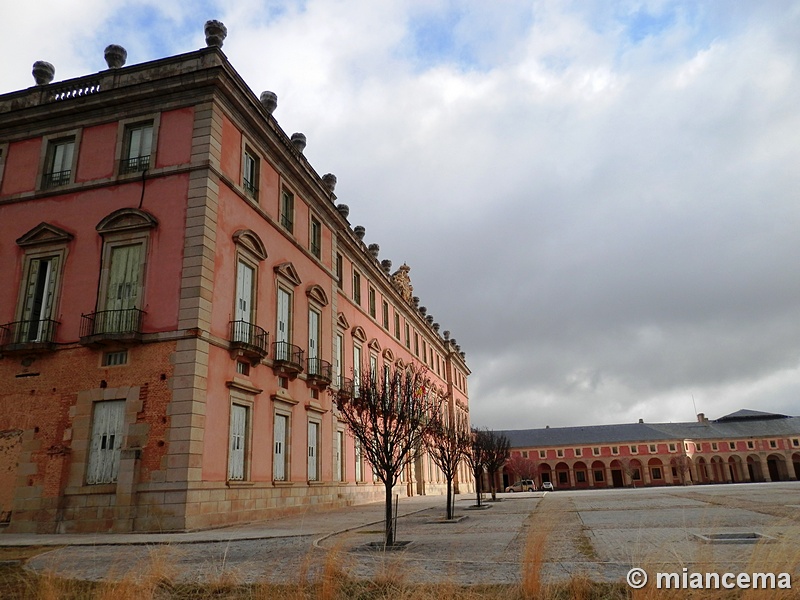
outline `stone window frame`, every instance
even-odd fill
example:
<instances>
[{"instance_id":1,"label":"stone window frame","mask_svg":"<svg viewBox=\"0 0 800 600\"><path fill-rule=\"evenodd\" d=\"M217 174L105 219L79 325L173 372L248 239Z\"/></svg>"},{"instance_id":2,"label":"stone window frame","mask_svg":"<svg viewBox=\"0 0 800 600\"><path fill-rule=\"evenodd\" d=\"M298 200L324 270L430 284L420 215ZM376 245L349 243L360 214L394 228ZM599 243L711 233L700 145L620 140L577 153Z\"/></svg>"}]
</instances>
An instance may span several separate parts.
<instances>
[{"instance_id":1,"label":"stone window frame","mask_svg":"<svg viewBox=\"0 0 800 600\"><path fill-rule=\"evenodd\" d=\"M227 434L227 459L225 469L226 485L230 486L243 485L251 484L253 425L254 417L255 395L236 388L231 387L229 391L229 408ZM230 433L231 417L234 405L245 408L245 444L243 456L243 479L230 480Z\"/></svg>"},{"instance_id":2,"label":"stone window frame","mask_svg":"<svg viewBox=\"0 0 800 600\"><path fill-rule=\"evenodd\" d=\"M575 457L580 458L582 457L582 448L575 448L573 451Z\"/></svg>"},{"instance_id":3,"label":"stone window frame","mask_svg":"<svg viewBox=\"0 0 800 600\"><path fill-rule=\"evenodd\" d=\"M77 169L78 159L81 148L82 129L81 127L50 134L43 135L40 153L39 165L36 178L37 184L37 190L44 191L56 188L61 189L75 184L75 178ZM57 142L70 139L73 141L73 154L71 164L69 181L63 185L57 186L46 186L45 177L48 173L48 168L52 158L52 150Z\"/></svg>"},{"instance_id":4,"label":"stone window frame","mask_svg":"<svg viewBox=\"0 0 800 600\"><path fill-rule=\"evenodd\" d=\"M539 458L542 459L546 459L547 451L545 450L539 450Z\"/></svg>"},{"instance_id":5,"label":"stone window frame","mask_svg":"<svg viewBox=\"0 0 800 600\"><path fill-rule=\"evenodd\" d=\"M294 235L294 227L296 211L296 195L286 185L282 185L279 198L279 222L281 227L289 234Z\"/></svg>"},{"instance_id":6,"label":"stone window frame","mask_svg":"<svg viewBox=\"0 0 800 600\"><path fill-rule=\"evenodd\" d=\"M314 257L318 260L322 260L322 250L323 228L322 220L311 210L309 210L309 223L308 227L309 243L309 250Z\"/></svg>"},{"instance_id":7,"label":"stone window frame","mask_svg":"<svg viewBox=\"0 0 800 600\"><path fill-rule=\"evenodd\" d=\"M261 169L262 159L259 153L255 150L256 146L248 141L244 135L242 135L242 140L241 155L242 159L240 172L241 184L241 188L245 196L257 204L259 204L259 200L261 176ZM253 181L247 182L245 175L246 156L249 156L253 162Z\"/></svg>"},{"instance_id":8,"label":"stone window frame","mask_svg":"<svg viewBox=\"0 0 800 600\"><path fill-rule=\"evenodd\" d=\"M123 173L121 167L122 162L130 144L129 133L135 126L151 123L152 127L151 154L147 171L152 171L156 164L161 115L160 111L119 120L115 148L115 173L118 180L134 179L142 177L142 171L137 170Z\"/></svg>"},{"instance_id":9,"label":"stone window frame","mask_svg":"<svg viewBox=\"0 0 800 600\"><path fill-rule=\"evenodd\" d=\"M308 484L317 484L323 482L322 473L322 415L314 410L307 408L308 412L306 423L306 473ZM310 468L310 456L308 455L311 448L311 440L309 435L311 423L316 425L316 454L314 458L315 462L316 475L316 479L311 479L308 472Z\"/></svg>"},{"instance_id":10,"label":"stone window frame","mask_svg":"<svg viewBox=\"0 0 800 600\"><path fill-rule=\"evenodd\" d=\"M272 431L271 436L272 440L271 465L271 478L274 484L286 484L292 481L291 461L292 457L291 448L293 416L293 409L294 404L278 400L280 399L273 397L273 410ZM284 444L284 480L275 479L275 423L278 416L284 417L286 421Z\"/></svg>"}]
</instances>

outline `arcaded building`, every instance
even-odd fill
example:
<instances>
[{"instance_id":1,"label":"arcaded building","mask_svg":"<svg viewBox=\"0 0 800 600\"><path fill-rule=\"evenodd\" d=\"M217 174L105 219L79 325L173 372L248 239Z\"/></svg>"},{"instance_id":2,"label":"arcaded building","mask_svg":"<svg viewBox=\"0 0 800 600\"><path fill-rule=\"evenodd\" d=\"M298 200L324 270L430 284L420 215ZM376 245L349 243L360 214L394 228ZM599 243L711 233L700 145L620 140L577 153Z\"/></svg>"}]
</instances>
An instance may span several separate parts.
<instances>
[{"instance_id":1,"label":"arcaded building","mask_svg":"<svg viewBox=\"0 0 800 600\"><path fill-rule=\"evenodd\" d=\"M711 421L700 413L696 422L668 423L636 423L503 431L511 443L511 456L503 471L505 486L517 479L534 479L539 485L548 480L558 489L566 489L783 481L800 479L800 417L744 409Z\"/></svg>"},{"instance_id":2,"label":"arcaded building","mask_svg":"<svg viewBox=\"0 0 800 600\"><path fill-rule=\"evenodd\" d=\"M63 532L188 530L259 519L284 511L364 502L383 498L362 453L337 417L335 397L354 393L353 381L363 369L424 368L454 416L469 421L466 355L414 297L409 267L380 259L378 244L364 244L365 228L351 226L346 205L336 203L334 175L319 176L304 156L305 135L284 133L273 114L278 98L268 91L256 97L220 50L225 27L212 21L207 27L206 49L126 67L124 48L106 48L107 69L69 81L53 82L52 64L35 63L36 86L0 96L0 270L5 276L0 292L0 511L9 531ZM397 494L442 493L446 482L421 450Z\"/></svg>"}]
</instances>

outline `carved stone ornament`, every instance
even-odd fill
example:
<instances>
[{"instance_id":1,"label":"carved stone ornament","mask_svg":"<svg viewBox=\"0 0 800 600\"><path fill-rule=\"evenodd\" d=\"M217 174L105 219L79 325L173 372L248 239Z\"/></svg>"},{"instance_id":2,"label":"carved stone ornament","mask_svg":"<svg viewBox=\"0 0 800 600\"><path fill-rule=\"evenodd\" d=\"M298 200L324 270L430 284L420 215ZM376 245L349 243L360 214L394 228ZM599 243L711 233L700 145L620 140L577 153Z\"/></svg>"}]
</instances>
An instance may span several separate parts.
<instances>
[{"instance_id":1,"label":"carved stone ornament","mask_svg":"<svg viewBox=\"0 0 800 600\"><path fill-rule=\"evenodd\" d=\"M404 300L410 304L413 302L413 288L409 274L410 268L405 262L391 277L391 281Z\"/></svg>"},{"instance_id":2,"label":"carved stone ornament","mask_svg":"<svg viewBox=\"0 0 800 600\"><path fill-rule=\"evenodd\" d=\"M272 114L277 107L278 102L277 93L270 91L265 91L260 94L260 101L262 105L269 114Z\"/></svg>"},{"instance_id":3,"label":"carved stone ornament","mask_svg":"<svg viewBox=\"0 0 800 600\"><path fill-rule=\"evenodd\" d=\"M222 47L224 40L227 36L227 29L223 23L217 20L210 20L205 23L204 29L207 46L211 47L213 46Z\"/></svg>"},{"instance_id":4,"label":"carved stone ornament","mask_svg":"<svg viewBox=\"0 0 800 600\"><path fill-rule=\"evenodd\" d=\"M32 74L37 85L46 85L53 81L55 72L55 68L51 63L44 61L36 61L33 65L32 70Z\"/></svg>"},{"instance_id":5,"label":"carved stone ornament","mask_svg":"<svg viewBox=\"0 0 800 600\"><path fill-rule=\"evenodd\" d=\"M127 52L125 48L119 45L111 44L104 49L104 57L109 68L120 68L125 65L127 57Z\"/></svg>"}]
</instances>

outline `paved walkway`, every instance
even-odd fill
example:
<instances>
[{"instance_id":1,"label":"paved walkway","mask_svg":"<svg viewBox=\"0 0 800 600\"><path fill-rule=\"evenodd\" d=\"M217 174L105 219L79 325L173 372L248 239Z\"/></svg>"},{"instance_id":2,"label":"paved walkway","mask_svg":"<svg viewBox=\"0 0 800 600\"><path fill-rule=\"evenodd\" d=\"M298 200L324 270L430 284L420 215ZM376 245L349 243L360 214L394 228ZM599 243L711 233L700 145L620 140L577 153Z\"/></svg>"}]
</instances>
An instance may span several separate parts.
<instances>
[{"instance_id":1,"label":"paved walkway","mask_svg":"<svg viewBox=\"0 0 800 600\"><path fill-rule=\"evenodd\" d=\"M299 576L316 577L326 561L335 558L352 576L370 578L382 576L403 577L413 581L445 581L459 584L512 583L520 579L525 557L541 562L545 577L566 578L582 572L597 580L621 580L632 566L680 572L683 567L711 570L791 572L800 585L800 482L614 490L568 491L500 494L500 501L483 510L472 510L473 497L459 497L456 506L457 522L444 522L444 497L436 496L401 499L397 539L410 542L403 550L384 553L367 549L368 544L382 540L382 503L292 516L246 525L199 532L171 534L28 535L0 533L0 546L64 545L27 562L32 569L48 568L69 576L90 579L123 577L131 571L168 568L178 577L188 579L231 577L243 582L266 580L277 582L296 581ZM768 541L756 544L735 543L717 544L704 541L702 536L734 533L761 534Z\"/></svg>"}]
</instances>

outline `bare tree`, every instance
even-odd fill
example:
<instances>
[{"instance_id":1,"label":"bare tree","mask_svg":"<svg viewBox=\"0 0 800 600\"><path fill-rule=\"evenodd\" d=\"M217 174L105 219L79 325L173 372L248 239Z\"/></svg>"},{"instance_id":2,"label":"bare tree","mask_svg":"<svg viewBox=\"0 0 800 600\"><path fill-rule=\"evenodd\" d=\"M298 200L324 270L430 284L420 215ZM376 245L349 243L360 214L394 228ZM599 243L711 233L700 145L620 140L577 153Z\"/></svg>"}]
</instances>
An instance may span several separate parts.
<instances>
[{"instance_id":1,"label":"bare tree","mask_svg":"<svg viewBox=\"0 0 800 600\"><path fill-rule=\"evenodd\" d=\"M465 456L473 474L475 481L475 488L478 507L482 506L482 484L483 474L486 467L486 461L487 457L486 448L486 431L475 428L471 428L471 442L468 451Z\"/></svg>"},{"instance_id":2,"label":"bare tree","mask_svg":"<svg viewBox=\"0 0 800 600\"><path fill-rule=\"evenodd\" d=\"M486 458L486 469L489 475L490 487L493 501L496 500L497 482L497 473L501 469L508 459L510 454L510 440L503 434L498 433L492 430L485 430L484 434Z\"/></svg>"},{"instance_id":3,"label":"bare tree","mask_svg":"<svg viewBox=\"0 0 800 600\"><path fill-rule=\"evenodd\" d=\"M628 457L623 457L619 459L623 471L630 479L634 488L636 488L636 481L642 477L641 464L639 460Z\"/></svg>"},{"instance_id":4,"label":"bare tree","mask_svg":"<svg viewBox=\"0 0 800 600\"><path fill-rule=\"evenodd\" d=\"M432 422L430 416L439 412L442 401L441 396L433 392L424 371L394 369L381 374L367 370L359 374L352 395L340 393L336 398L339 419L345 422L360 446L376 477L385 485L385 546L392 546L395 542L392 508L392 489L397 483L404 469L414 458L416 449L420 447Z\"/></svg>"},{"instance_id":5,"label":"bare tree","mask_svg":"<svg viewBox=\"0 0 800 600\"><path fill-rule=\"evenodd\" d=\"M457 470L470 448L472 437L465 418L457 418L456 414L451 414L445 404L441 410L432 416L425 440L425 444L432 459L442 472L446 480L447 486L447 503L446 518L449 520L454 518L454 504L453 483Z\"/></svg>"},{"instance_id":6,"label":"bare tree","mask_svg":"<svg viewBox=\"0 0 800 600\"><path fill-rule=\"evenodd\" d=\"M535 461L529 458L524 457L518 453L513 455L512 455L506 463L505 468L519 480L526 479L535 480L538 473L538 467Z\"/></svg>"}]
</instances>

